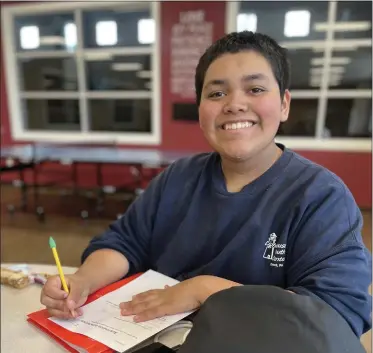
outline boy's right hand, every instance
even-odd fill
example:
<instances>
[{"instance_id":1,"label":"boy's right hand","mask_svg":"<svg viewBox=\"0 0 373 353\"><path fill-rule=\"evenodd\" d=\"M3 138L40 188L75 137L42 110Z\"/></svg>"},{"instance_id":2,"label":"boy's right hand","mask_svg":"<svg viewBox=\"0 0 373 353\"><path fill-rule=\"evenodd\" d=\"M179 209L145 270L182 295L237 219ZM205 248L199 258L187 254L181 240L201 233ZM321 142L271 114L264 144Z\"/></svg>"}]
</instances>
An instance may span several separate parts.
<instances>
[{"instance_id":1,"label":"boy's right hand","mask_svg":"<svg viewBox=\"0 0 373 353\"><path fill-rule=\"evenodd\" d=\"M41 292L41 299L40 297L41 304L45 305L51 316L62 319L71 319L82 315L82 310L80 307L86 302L89 292L89 287L82 278L75 274L76 275L69 275L65 276L67 285L70 293L66 293L62 288L62 284L59 276L58 275L50 277L45 284Z\"/></svg>"}]
</instances>

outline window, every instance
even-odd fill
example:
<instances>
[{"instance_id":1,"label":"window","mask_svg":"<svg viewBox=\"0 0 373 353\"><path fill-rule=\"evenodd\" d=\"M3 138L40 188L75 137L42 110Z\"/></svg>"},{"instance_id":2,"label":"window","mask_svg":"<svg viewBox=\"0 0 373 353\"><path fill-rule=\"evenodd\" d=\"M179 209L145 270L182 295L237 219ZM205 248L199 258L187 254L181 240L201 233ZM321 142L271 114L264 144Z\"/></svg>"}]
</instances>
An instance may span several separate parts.
<instances>
[{"instance_id":1,"label":"window","mask_svg":"<svg viewBox=\"0 0 373 353\"><path fill-rule=\"evenodd\" d=\"M255 26L257 32L268 34L280 43L283 47L287 48L291 63L291 86L292 102L288 121L280 126L279 139L292 148L313 149L362 150L371 151L372 123L372 2L365 1L312 2L308 1L296 2L287 1L283 2L240 1L228 3L228 18L232 19L227 32L246 29L254 23L253 17L255 13Z\"/></svg>"},{"instance_id":2,"label":"window","mask_svg":"<svg viewBox=\"0 0 373 353\"><path fill-rule=\"evenodd\" d=\"M160 143L159 78L159 69L157 56L158 2L128 3L60 2L47 4L17 5L4 7L2 13L5 68L8 90L10 115L12 116L12 131L14 140L77 142L75 141L103 142L116 140L121 143L156 144Z\"/></svg>"}]
</instances>

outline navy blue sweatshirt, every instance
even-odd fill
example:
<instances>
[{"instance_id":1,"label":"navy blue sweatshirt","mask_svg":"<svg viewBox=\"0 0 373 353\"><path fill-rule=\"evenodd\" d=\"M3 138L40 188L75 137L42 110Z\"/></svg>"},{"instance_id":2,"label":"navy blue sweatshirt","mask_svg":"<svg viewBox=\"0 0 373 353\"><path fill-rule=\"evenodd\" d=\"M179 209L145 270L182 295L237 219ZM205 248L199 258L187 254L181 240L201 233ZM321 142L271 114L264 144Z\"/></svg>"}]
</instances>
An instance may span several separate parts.
<instances>
[{"instance_id":1,"label":"navy blue sweatshirt","mask_svg":"<svg viewBox=\"0 0 373 353\"><path fill-rule=\"evenodd\" d=\"M177 161L155 178L137 200L131 205L122 218L113 223L105 233L93 239L82 255L82 261L95 250L106 248L116 250L125 255L130 264L129 275L151 269L180 280L200 275L214 275L246 285L274 285L303 295L318 296L328 303L346 319L358 337L371 327L371 298L367 292L371 279L371 256L363 243L361 235L362 215L349 190L338 177L322 167L281 146L284 151L281 157L268 171L237 193L229 193L226 188L219 155L215 153L200 154Z\"/></svg>"}]
</instances>

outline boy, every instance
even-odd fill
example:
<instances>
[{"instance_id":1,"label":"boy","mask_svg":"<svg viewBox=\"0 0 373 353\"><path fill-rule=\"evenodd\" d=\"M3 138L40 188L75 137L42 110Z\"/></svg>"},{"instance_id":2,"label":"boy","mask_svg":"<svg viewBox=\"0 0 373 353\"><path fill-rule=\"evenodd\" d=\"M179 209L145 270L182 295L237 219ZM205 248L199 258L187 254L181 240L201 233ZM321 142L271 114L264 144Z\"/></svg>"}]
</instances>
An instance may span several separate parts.
<instances>
[{"instance_id":1,"label":"boy","mask_svg":"<svg viewBox=\"0 0 373 353\"><path fill-rule=\"evenodd\" d=\"M287 121L290 107L289 66L286 51L269 37L258 33L243 32L228 34L212 45L201 58L196 70L195 83L201 130L215 152L201 154L177 161L152 181L147 189L129 208L121 219L113 223L105 233L93 239L82 255L82 265L74 275L67 277L71 292L67 300L58 277L51 278L43 289L41 300L52 315L62 318L80 315L88 294L121 278L150 268L182 281L173 287L143 293L120 305L122 315L135 315L135 320L142 321L165 315L197 309L214 293L239 285L270 285L282 288L289 295L317 296L334 308L349 324L358 337L370 328L370 297L367 290L371 280L371 257L361 238L362 216L351 194L341 180L332 173L274 142L280 123Z\"/></svg>"}]
</instances>

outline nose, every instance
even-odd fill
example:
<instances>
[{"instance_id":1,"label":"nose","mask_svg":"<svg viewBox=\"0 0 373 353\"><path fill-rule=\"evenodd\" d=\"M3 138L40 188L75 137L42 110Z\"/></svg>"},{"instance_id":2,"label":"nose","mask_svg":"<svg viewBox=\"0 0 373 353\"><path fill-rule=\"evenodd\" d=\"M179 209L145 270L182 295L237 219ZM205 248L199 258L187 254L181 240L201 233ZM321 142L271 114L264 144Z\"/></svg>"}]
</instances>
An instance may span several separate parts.
<instances>
[{"instance_id":1,"label":"nose","mask_svg":"<svg viewBox=\"0 0 373 353\"><path fill-rule=\"evenodd\" d=\"M224 113L227 114L237 114L247 112L248 108L248 104L247 97L244 96L240 93L231 93L227 98L226 103L224 106Z\"/></svg>"}]
</instances>

